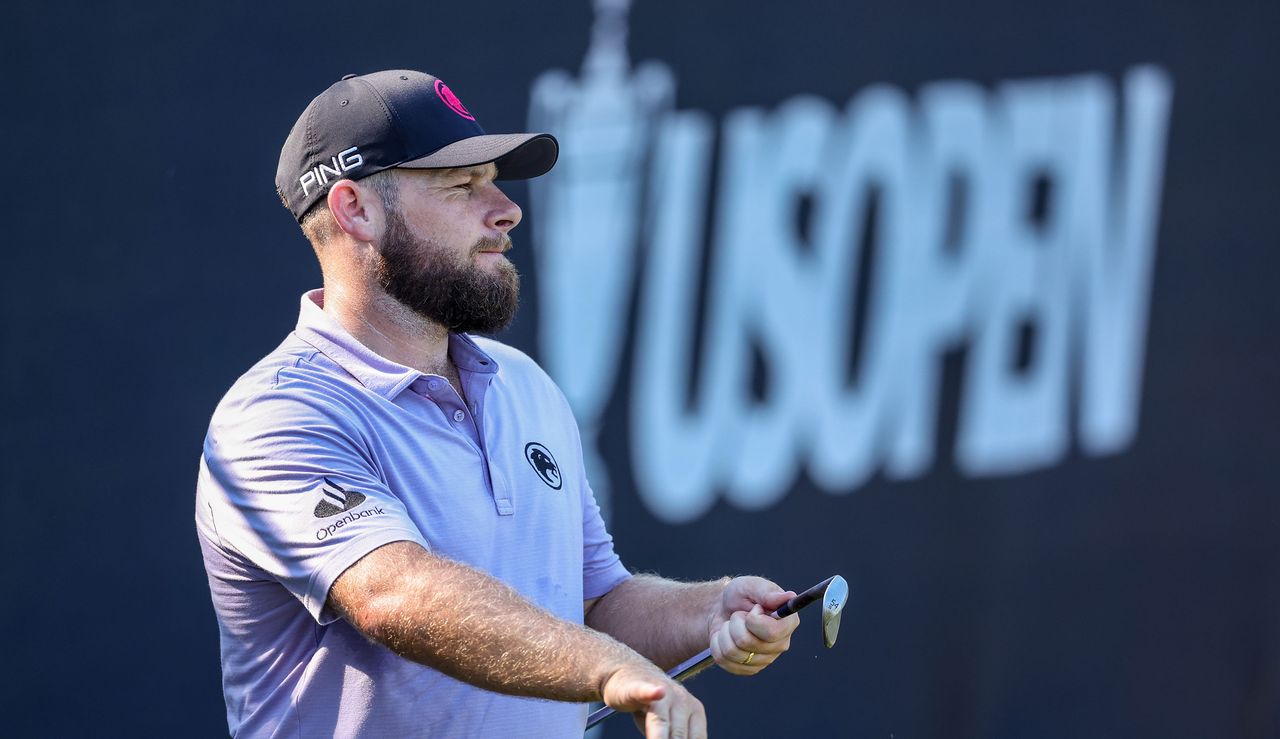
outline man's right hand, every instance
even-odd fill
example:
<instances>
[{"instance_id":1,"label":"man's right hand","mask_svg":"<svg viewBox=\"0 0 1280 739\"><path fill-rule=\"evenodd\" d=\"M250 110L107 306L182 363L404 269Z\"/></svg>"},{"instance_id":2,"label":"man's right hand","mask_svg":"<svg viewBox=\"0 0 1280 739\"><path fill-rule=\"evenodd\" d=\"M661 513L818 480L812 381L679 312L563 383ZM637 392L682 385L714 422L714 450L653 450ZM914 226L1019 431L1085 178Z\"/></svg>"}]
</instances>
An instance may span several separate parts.
<instances>
[{"instance_id":1,"label":"man's right hand","mask_svg":"<svg viewBox=\"0 0 1280 739\"><path fill-rule=\"evenodd\" d=\"M618 669L605 681L602 692L605 704L620 712L632 713L638 727L648 739L705 739L707 735L705 711L701 703L681 685L654 668L644 668L627 665Z\"/></svg>"}]
</instances>

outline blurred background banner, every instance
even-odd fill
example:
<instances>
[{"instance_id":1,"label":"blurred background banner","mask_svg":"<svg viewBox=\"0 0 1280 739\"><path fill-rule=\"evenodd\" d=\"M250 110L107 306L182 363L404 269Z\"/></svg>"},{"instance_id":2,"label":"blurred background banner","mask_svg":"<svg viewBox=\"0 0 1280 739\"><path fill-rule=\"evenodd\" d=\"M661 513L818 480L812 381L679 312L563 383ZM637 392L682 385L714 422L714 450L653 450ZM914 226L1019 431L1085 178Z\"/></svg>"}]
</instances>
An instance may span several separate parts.
<instances>
[{"instance_id":1,"label":"blurred background banner","mask_svg":"<svg viewBox=\"0 0 1280 739\"><path fill-rule=\"evenodd\" d=\"M216 628L191 519L197 458L209 414L230 383L293 328L299 293L320 283L313 255L274 193L275 160L290 126L310 99L343 74L402 66L441 75L489 131L549 130L561 138L562 158L550 176L506 188L525 209L512 257L525 276L521 316L501 338L535 355L563 388L580 420L590 476L628 566L686 579L756 572L797 590L839 572L852 586L839 644L825 651L816 629L801 628L788 657L753 681L710 672L693 682L716 736L774 735L791 730L860 737L1280 737L1280 501L1277 497L1280 233L1274 3L799 3L578 0L504 5L257 3L21 6L11 9L4 110L6 253L2 295L3 541L6 736L225 735ZM632 736L627 720L614 719L605 735Z\"/></svg>"}]
</instances>

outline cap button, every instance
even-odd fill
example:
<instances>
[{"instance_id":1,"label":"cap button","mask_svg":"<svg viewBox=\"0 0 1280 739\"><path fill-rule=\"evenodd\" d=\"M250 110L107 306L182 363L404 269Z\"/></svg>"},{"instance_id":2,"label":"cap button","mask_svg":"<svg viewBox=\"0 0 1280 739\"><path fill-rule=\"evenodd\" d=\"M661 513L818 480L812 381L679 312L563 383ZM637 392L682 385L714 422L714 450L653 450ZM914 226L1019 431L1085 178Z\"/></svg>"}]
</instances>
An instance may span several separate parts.
<instances>
[{"instance_id":1,"label":"cap button","mask_svg":"<svg viewBox=\"0 0 1280 739\"><path fill-rule=\"evenodd\" d=\"M346 80L354 78L358 76L357 74L351 73L353 74L348 74L341 77L341 80L345 81Z\"/></svg>"}]
</instances>

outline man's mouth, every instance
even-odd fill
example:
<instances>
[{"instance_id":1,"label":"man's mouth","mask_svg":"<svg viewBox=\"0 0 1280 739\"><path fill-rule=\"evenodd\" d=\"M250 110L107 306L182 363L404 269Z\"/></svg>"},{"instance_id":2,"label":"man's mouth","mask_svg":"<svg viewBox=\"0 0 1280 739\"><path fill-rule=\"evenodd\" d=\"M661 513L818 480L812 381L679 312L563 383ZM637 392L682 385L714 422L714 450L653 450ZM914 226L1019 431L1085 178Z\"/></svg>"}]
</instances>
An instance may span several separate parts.
<instances>
[{"instance_id":1,"label":"man's mouth","mask_svg":"<svg viewBox=\"0 0 1280 739\"><path fill-rule=\"evenodd\" d=\"M512 248L512 242L508 237L501 239L485 239L478 243L474 249L475 253L485 253L502 254Z\"/></svg>"}]
</instances>

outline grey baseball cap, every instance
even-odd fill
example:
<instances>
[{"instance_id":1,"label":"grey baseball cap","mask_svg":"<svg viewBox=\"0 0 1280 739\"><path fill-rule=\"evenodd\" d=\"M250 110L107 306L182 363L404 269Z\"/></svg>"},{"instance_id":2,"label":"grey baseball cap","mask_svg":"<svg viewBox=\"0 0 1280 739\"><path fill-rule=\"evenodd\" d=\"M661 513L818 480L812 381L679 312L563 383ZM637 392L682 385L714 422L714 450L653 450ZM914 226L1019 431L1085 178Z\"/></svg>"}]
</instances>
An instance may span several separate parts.
<instances>
[{"instance_id":1,"label":"grey baseball cap","mask_svg":"<svg viewBox=\"0 0 1280 739\"><path fill-rule=\"evenodd\" d=\"M316 204L326 197L331 183L342 178L356 180L393 167L424 169L472 166L492 162L498 166L498 179L528 179L548 172L556 162L559 143L548 133L486 134L474 117L444 82L429 74L407 70L387 70L364 75L347 75L312 100L294 125L282 149L276 176L276 187L282 201L298 221Z\"/></svg>"}]
</instances>

